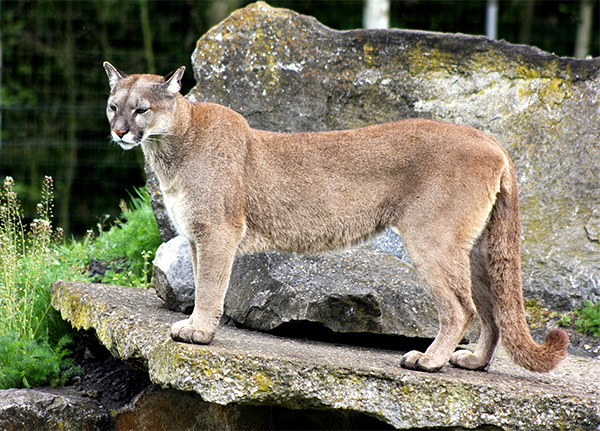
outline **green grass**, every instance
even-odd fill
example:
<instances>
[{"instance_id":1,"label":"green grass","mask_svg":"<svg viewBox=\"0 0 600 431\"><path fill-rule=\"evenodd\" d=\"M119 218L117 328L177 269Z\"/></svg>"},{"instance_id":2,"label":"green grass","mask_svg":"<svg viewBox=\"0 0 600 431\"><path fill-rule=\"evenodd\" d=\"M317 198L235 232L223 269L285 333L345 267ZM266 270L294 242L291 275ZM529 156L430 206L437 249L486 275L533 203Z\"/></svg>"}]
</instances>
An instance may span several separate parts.
<instances>
[{"instance_id":1,"label":"green grass","mask_svg":"<svg viewBox=\"0 0 600 431\"><path fill-rule=\"evenodd\" d=\"M37 206L37 218L27 225L24 221L13 178L5 177L0 192L0 388L64 384L70 373L76 372L69 355L76 346L77 332L70 327L50 305L49 287L52 282L58 280L90 281L86 270L92 258L102 261L110 267L102 281L109 283L147 287L151 284L150 263L160 242L160 238L147 193L141 189L133 196L129 208L125 203L121 204L122 215L105 232L100 222L96 234L91 231L80 241L64 241L60 228L54 228L52 222L53 197L52 178L46 177L42 185L42 200Z\"/></svg>"},{"instance_id":2,"label":"green grass","mask_svg":"<svg viewBox=\"0 0 600 431\"><path fill-rule=\"evenodd\" d=\"M581 309L576 308L572 311L561 315L557 322L558 325L564 327L574 327L577 331L587 335L591 335L595 337L600 337L600 302L595 303L595 304L590 301L584 301L583 306Z\"/></svg>"}]
</instances>

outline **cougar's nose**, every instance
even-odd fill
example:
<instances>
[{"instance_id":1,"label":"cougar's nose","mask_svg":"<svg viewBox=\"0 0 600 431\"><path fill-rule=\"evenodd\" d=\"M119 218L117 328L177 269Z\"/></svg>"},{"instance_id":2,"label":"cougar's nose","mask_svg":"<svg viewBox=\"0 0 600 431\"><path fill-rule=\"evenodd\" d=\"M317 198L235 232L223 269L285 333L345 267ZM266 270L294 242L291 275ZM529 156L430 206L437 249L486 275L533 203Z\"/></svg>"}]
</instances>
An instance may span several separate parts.
<instances>
[{"instance_id":1,"label":"cougar's nose","mask_svg":"<svg viewBox=\"0 0 600 431\"><path fill-rule=\"evenodd\" d=\"M117 130L113 129L113 131L119 138L123 138L123 137L127 132L127 130Z\"/></svg>"}]
</instances>

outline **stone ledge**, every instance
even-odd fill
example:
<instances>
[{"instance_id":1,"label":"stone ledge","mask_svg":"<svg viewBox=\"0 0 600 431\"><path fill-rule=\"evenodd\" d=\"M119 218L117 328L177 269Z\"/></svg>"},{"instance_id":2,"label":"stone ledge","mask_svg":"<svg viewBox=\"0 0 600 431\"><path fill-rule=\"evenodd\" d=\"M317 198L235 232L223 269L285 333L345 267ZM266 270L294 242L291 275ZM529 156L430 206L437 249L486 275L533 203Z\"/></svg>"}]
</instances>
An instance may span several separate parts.
<instances>
[{"instance_id":1,"label":"stone ledge","mask_svg":"<svg viewBox=\"0 0 600 431\"><path fill-rule=\"evenodd\" d=\"M401 429L421 427L460 427L473 428L483 425L494 425L508 430L551 429L587 430L600 429L600 381L592 376L600 376L600 362L573 357L567 358L556 371L541 376L516 368L501 351L487 373L469 372L447 366L438 374L429 374L404 370L399 367L400 352L344 346L285 338L223 326L210 346L196 346L173 342L168 335L169 326L184 315L166 310L153 291L86 283L58 282L52 285L52 305L77 329L94 329L100 341L116 356L132 365L148 370L151 380L163 387L196 392L206 401L218 404L268 404L296 408L342 409L368 414Z\"/></svg>"}]
</instances>

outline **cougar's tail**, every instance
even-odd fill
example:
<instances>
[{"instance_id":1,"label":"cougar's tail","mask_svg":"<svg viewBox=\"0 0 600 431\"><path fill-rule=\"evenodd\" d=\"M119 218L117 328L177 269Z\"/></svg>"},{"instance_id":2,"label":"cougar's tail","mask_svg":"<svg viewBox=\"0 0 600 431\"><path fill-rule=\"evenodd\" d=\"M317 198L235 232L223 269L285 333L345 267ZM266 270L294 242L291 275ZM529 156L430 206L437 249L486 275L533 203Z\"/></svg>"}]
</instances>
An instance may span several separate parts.
<instances>
[{"instance_id":1,"label":"cougar's tail","mask_svg":"<svg viewBox=\"0 0 600 431\"><path fill-rule=\"evenodd\" d=\"M488 262L488 269L491 281L491 289L495 320L501 331L502 343L514 362L528 370L536 372L547 372L555 368L560 361L566 357L569 339L565 331L558 329L551 330L547 335L544 344L537 344L531 337L525 315L522 291L521 268L521 246L518 190L513 165L509 160L501 179L500 189L487 226Z\"/></svg>"}]
</instances>

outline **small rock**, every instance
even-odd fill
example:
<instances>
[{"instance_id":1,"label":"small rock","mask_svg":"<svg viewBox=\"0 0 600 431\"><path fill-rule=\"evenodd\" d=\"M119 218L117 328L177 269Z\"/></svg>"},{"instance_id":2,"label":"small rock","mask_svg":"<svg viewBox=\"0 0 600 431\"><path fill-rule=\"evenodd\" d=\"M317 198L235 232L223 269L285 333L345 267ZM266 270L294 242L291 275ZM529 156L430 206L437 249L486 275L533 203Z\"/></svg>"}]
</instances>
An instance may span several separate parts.
<instances>
[{"instance_id":1,"label":"small rock","mask_svg":"<svg viewBox=\"0 0 600 431\"><path fill-rule=\"evenodd\" d=\"M181 236L176 236L167 242L162 244L157 250L154 261L153 278L154 286L159 297L165 301L168 308L177 311L188 313L193 309L194 301L194 283L189 244L187 240Z\"/></svg>"}]
</instances>

